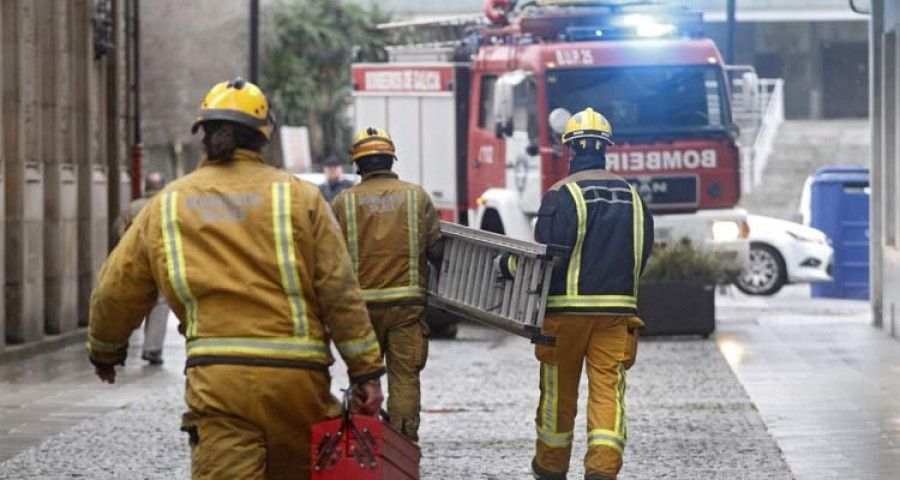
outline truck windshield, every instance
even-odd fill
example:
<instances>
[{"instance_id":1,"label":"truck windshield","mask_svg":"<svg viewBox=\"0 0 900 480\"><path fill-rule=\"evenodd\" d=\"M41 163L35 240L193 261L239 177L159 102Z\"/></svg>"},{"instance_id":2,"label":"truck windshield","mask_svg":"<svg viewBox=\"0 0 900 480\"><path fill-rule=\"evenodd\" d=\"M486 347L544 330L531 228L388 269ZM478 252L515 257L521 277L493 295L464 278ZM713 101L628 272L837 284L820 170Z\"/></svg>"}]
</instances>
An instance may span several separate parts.
<instances>
[{"instance_id":1,"label":"truck windshield","mask_svg":"<svg viewBox=\"0 0 900 480\"><path fill-rule=\"evenodd\" d=\"M641 136L670 132L722 132L729 123L725 93L720 69L714 66L653 66L649 67L623 67L588 69L556 70L547 73L547 91L548 113L557 108L564 108L573 113L591 107L605 115L611 122L615 137Z\"/></svg>"}]
</instances>

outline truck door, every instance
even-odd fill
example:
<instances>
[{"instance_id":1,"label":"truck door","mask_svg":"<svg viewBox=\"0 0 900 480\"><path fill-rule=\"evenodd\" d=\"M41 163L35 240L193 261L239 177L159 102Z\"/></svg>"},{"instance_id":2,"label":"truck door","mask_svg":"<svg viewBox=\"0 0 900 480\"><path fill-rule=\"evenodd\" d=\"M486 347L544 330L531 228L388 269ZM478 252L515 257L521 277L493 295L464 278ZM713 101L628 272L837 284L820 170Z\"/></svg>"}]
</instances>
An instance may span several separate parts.
<instances>
[{"instance_id":1,"label":"truck door","mask_svg":"<svg viewBox=\"0 0 900 480\"><path fill-rule=\"evenodd\" d=\"M516 71L505 75L500 78L497 85L498 111L497 116L506 126L502 128L505 146L506 188L516 193L520 207L525 214L536 214L539 208L541 199L541 162L538 145L538 114L537 81L531 72Z\"/></svg>"}]
</instances>

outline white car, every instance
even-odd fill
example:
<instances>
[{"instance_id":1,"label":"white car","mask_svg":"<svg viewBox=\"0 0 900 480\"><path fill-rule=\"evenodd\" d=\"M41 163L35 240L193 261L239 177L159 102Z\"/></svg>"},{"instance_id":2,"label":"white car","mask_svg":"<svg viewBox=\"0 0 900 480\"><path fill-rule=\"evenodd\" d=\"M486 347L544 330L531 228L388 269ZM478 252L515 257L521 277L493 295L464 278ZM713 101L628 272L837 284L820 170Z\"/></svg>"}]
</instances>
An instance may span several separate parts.
<instances>
[{"instance_id":1,"label":"white car","mask_svg":"<svg viewBox=\"0 0 900 480\"><path fill-rule=\"evenodd\" d=\"M829 282L833 280L831 273L833 260L833 249L827 236L820 230L797 223L769 217L750 215L748 219L750 231L750 262L737 279L736 286L743 292L752 295L772 295L778 292L784 285L796 283Z\"/></svg>"}]
</instances>

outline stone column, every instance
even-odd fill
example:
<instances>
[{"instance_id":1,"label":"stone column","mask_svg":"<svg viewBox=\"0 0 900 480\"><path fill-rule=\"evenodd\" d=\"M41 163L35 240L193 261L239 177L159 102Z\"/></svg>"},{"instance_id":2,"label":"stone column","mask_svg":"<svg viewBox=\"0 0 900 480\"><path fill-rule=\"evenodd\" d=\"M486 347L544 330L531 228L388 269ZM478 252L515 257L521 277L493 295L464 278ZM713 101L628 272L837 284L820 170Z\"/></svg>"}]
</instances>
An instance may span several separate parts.
<instances>
[{"instance_id":1,"label":"stone column","mask_svg":"<svg viewBox=\"0 0 900 480\"><path fill-rule=\"evenodd\" d=\"M4 41L3 57L5 137L4 148L7 160L6 171L6 272L5 295L7 311L6 324L6 339L8 343L21 343L39 340L43 337L44 307L43 276L43 176L40 159L39 82L40 71L38 67L36 26L37 14L35 3L29 0L9 0L2 2Z\"/></svg>"},{"instance_id":2,"label":"stone column","mask_svg":"<svg viewBox=\"0 0 900 480\"><path fill-rule=\"evenodd\" d=\"M4 137L6 128L5 121L6 111L4 107L5 95L4 85L7 77L3 71L6 67L4 56L6 48L5 23L3 19L5 12L4 6L0 4L0 285L5 286L5 182L6 151L4 145ZM0 353L5 349L5 300L0 305Z\"/></svg>"},{"instance_id":3,"label":"stone column","mask_svg":"<svg viewBox=\"0 0 900 480\"><path fill-rule=\"evenodd\" d=\"M107 255L108 244L107 239L107 178L101 146L101 125L100 118L103 114L100 101L102 73L104 60L94 60L92 19L93 5L92 0L70 0L70 6L73 15L72 30L72 45L74 60L74 107L75 126L73 130L75 159L77 167L78 269L78 309L79 326L88 325L90 296L99 269Z\"/></svg>"},{"instance_id":4,"label":"stone column","mask_svg":"<svg viewBox=\"0 0 900 480\"><path fill-rule=\"evenodd\" d=\"M47 32L42 64L51 67L52 72L45 73L42 77L45 99L42 125L46 136L45 147L45 263L46 333L54 334L63 333L75 329L78 323L77 300L78 290L77 169L74 163L74 140L72 134L74 125L73 104L73 80L71 74L74 61L71 45L71 23L75 20L67 0L51 0L45 9L49 14L41 30ZM50 98L56 99L51 104Z\"/></svg>"}]
</instances>

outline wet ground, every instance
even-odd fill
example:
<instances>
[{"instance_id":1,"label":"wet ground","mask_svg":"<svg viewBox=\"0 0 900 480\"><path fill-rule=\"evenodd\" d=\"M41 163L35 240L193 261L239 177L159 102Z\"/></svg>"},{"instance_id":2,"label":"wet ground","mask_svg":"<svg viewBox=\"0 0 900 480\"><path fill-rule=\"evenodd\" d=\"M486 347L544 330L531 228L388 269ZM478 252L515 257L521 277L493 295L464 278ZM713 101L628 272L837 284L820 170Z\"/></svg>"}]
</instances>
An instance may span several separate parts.
<instances>
[{"instance_id":1,"label":"wet ground","mask_svg":"<svg viewBox=\"0 0 900 480\"><path fill-rule=\"evenodd\" d=\"M805 287L791 287L774 299L749 298L737 295L718 299L719 327L716 341L761 413L770 431L782 449L796 479L900 479L900 341L870 326L871 316L867 302L809 299Z\"/></svg>"},{"instance_id":2,"label":"wet ground","mask_svg":"<svg viewBox=\"0 0 900 480\"><path fill-rule=\"evenodd\" d=\"M812 301L797 287L771 299L754 299L736 295L719 297L719 330L714 339L655 339L642 341L637 365L630 372L627 399L629 442L622 478L714 479L895 478L900 468L898 385L900 344L868 326L868 307L862 302ZM184 356L180 338L170 336L164 368L145 367L134 352L116 387L101 385L93 376L80 346L0 367L0 479L43 478L51 479L188 478L186 440L178 430L184 379L179 368ZM422 442L424 479L526 479L533 446L538 367L527 341L475 326L466 326L457 341L434 341L424 376ZM570 478L578 478L585 443L583 410L578 420ZM346 376L335 366L335 389L346 384Z\"/></svg>"}]
</instances>

